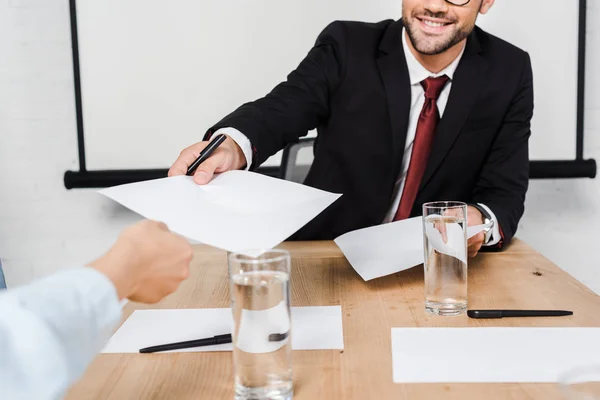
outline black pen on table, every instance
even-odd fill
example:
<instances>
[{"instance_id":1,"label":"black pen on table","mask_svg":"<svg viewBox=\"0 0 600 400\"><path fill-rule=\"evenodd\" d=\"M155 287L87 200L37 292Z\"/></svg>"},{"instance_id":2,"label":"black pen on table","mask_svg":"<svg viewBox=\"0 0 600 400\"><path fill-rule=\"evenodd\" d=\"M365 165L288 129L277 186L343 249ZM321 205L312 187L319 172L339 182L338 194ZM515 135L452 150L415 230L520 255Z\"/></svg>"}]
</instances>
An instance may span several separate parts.
<instances>
[{"instance_id":1,"label":"black pen on table","mask_svg":"<svg viewBox=\"0 0 600 400\"><path fill-rule=\"evenodd\" d=\"M208 338L186 341L154 346L143 348L138 351L141 353L150 353L182 349L214 345L230 343L232 342L232 338L231 334L225 334L223 335L218 335Z\"/></svg>"},{"instance_id":2,"label":"black pen on table","mask_svg":"<svg viewBox=\"0 0 600 400\"><path fill-rule=\"evenodd\" d=\"M187 171L187 175L192 175L200 164L210 157L215 150L225 141L227 137L223 134L219 134L212 139L209 143L200 153L197 159L189 166Z\"/></svg>"},{"instance_id":3,"label":"black pen on table","mask_svg":"<svg viewBox=\"0 0 600 400\"><path fill-rule=\"evenodd\" d=\"M479 319L490 318L519 317L553 317L573 315L573 311L559 310L468 310L467 315L471 318L475 318Z\"/></svg>"},{"instance_id":4,"label":"black pen on table","mask_svg":"<svg viewBox=\"0 0 600 400\"><path fill-rule=\"evenodd\" d=\"M217 335L212 337L194 340L173 343L148 347L139 350L140 353L150 353L175 350L199 347L223 344L232 343L232 334L224 334L222 335ZM271 342L279 342L287 339L289 335L289 331L284 333L277 333L269 334L268 339Z\"/></svg>"}]
</instances>

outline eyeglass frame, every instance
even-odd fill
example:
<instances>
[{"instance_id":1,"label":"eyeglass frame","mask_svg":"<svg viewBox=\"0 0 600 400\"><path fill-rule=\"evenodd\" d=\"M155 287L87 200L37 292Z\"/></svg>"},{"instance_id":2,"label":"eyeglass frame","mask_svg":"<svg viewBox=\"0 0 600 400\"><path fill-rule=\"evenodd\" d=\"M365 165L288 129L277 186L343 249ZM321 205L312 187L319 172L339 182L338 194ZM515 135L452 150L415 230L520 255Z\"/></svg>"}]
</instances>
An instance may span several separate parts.
<instances>
[{"instance_id":1,"label":"eyeglass frame","mask_svg":"<svg viewBox=\"0 0 600 400\"><path fill-rule=\"evenodd\" d=\"M465 6L469 4L471 0L444 0L448 3L455 6L459 6L460 7ZM456 1L466 1L462 4L457 4L453 2Z\"/></svg>"}]
</instances>

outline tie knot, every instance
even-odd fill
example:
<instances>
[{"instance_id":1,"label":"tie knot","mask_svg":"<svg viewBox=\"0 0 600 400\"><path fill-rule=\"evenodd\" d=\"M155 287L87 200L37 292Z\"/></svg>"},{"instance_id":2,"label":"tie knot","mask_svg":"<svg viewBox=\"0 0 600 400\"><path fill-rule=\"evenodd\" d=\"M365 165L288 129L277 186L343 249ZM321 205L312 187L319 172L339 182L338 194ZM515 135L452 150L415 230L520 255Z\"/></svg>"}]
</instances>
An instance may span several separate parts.
<instances>
[{"instance_id":1,"label":"tie knot","mask_svg":"<svg viewBox=\"0 0 600 400\"><path fill-rule=\"evenodd\" d=\"M438 98L441 92L449 79L449 77L445 75L438 77L431 77L427 78L420 83L424 89L426 98L434 100Z\"/></svg>"}]
</instances>

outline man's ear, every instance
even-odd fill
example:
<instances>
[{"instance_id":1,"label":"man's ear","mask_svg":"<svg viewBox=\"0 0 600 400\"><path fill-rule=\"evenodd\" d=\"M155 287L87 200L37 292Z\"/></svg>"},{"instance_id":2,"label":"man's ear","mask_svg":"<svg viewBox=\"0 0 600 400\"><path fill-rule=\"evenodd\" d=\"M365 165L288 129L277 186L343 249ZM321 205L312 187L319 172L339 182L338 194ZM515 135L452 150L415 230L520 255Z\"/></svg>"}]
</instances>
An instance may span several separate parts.
<instances>
[{"instance_id":1,"label":"man's ear","mask_svg":"<svg viewBox=\"0 0 600 400\"><path fill-rule=\"evenodd\" d=\"M496 0L483 0L482 4L479 11L482 14L486 14L493 5L495 1Z\"/></svg>"}]
</instances>

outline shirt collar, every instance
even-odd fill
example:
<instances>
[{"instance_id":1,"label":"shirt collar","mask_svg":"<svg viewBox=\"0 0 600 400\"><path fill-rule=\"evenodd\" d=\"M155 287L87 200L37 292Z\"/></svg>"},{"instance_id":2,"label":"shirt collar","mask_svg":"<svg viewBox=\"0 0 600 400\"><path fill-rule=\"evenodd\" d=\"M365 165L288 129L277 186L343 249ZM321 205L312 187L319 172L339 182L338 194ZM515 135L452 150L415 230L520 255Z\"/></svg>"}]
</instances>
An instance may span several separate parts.
<instances>
[{"instance_id":1,"label":"shirt collar","mask_svg":"<svg viewBox=\"0 0 600 400\"><path fill-rule=\"evenodd\" d=\"M408 45L404 27L401 34L403 48L408 69L410 81L410 85L415 85L429 77L438 77L444 75L448 76L451 81L464 52L466 46L464 46L461 52L452 63L448 65L445 69L436 74L429 71L421 64L418 61L410 50Z\"/></svg>"}]
</instances>

